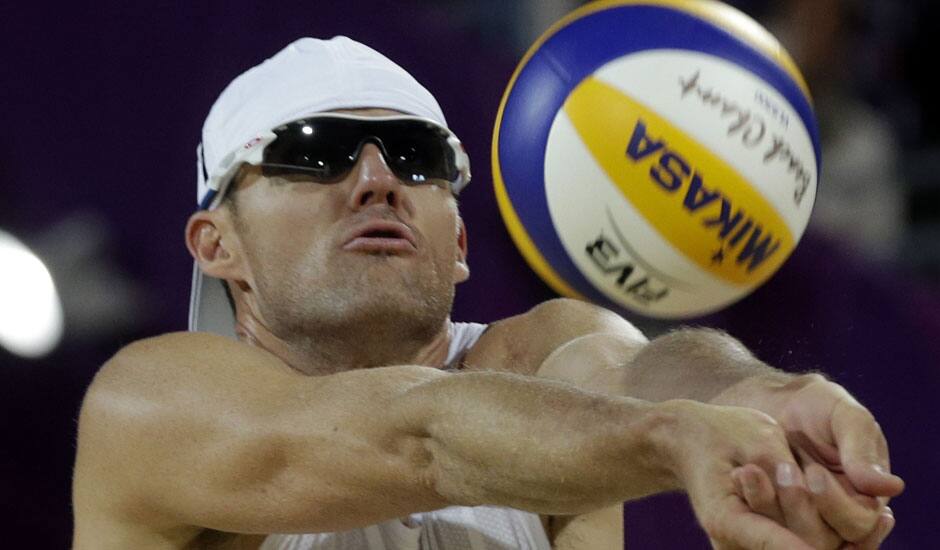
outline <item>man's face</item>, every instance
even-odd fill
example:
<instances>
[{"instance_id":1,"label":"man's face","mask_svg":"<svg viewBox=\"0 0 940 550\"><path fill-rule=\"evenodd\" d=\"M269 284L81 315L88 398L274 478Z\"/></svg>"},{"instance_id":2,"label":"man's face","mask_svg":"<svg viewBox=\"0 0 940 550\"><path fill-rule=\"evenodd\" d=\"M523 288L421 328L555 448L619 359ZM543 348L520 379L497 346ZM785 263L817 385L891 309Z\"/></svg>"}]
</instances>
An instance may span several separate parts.
<instances>
[{"instance_id":1,"label":"man's face","mask_svg":"<svg viewBox=\"0 0 940 550\"><path fill-rule=\"evenodd\" d=\"M244 166L235 194L234 225L246 264L245 284L250 287L258 319L274 334L286 340L343 332L351 327L381 331L393 324L398 335L421 337L438 330L451 309L455 283L467 278L456 204L448 189L435 185L404 186L389 169L376 144L366 143L354 168L340 183L317 184L301 176L263 176L259 167ZM355 114L376 116L401 114L393 111L371 109L348 111Z\"/></svg>"}]
</instances>

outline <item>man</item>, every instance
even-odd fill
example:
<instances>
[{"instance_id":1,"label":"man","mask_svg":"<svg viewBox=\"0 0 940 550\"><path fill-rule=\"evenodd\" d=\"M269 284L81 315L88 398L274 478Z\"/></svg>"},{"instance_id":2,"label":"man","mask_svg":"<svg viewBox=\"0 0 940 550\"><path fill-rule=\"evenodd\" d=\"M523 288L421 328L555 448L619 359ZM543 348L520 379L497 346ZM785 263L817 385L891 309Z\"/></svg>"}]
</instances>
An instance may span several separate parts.
<instances>
[{"instance_id":1,"label":"man","mask_svg":"<svg viewBox=\"0 0 940 550\"><path fill-rule=\"evenodd\" d=\"M204 332L172 334L137 342L120 351L97 375L82 405L74 486L75 549L145 548L622 548L621 501L667 490L686 490L699 520L717 548L839 548L846 542L875 549L894 525L886 499L901 492L903 481L890 473L886 443L873 417L841 388L817 375L787 376L760 363L732 337L709 330L683 330L649 341L627 321L601 308L570 300L555 300L487 327L449 321L454 285L468 278L466 234L454 198L469 179L469 163L433 97L397 65L365 46L342 37L327 41L302 39L233 81L213 106L202 132L198 210L187 224L186 242L196 262L191 328L236 334L238 340Z\"/></svg>"}]
</instances>

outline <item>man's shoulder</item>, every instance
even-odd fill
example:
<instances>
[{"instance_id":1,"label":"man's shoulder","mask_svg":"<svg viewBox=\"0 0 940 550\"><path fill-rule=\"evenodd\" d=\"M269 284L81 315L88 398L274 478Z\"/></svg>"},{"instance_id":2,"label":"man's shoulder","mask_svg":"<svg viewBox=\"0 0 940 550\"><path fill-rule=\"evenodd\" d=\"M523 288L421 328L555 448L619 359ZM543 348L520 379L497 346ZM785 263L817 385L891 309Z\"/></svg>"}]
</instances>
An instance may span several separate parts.
<instances>
[{"instance_id":1,"label":"man's shoulder","mask_svg":"<svg viewBox=\"0 0 940 550\"><path fill-rule=\"evenodd\" d=\"M492 332L501 332L511 339L541 340L551 345L559 345L578 337L594 333L628 333L632 335L642 335L634 325L619 315L608 309L583 300L568 298L555 298L541 303L521 314L498 321L490 328Z\"/></svg>"},{"instance_id":2,"label":"man's shoulder","mask_svg":"<svg viewBox=\"0 0 940 550\"><path fill-rule=\"evenodd\" d=\"M138 340L126 345L113 357L122 361L138 361L157 358L165 358L179 352L189 354L200 354L218 352L226 353L239 349L252 349L249 345L227 337L212 333L202 332L179 331L166 333Z\"/></svg>"},{"instance_id":3,"label":"man's shoulder","mask_svg":"<svg viewBox=\"0 0 940 550\"><path fill-rule=\"evenodd\" d=\"M165 456L158 460L154 456L186 448L186 442L209 436L215 427L208 419L217 418L242 396L271 389L261 387L259 381L274 379L283 387L298 375L273 355L262 349L218 335L192 332L164 334L136 341L124 347L102 366L87 391L79 414L77 452L74 470L73 497L77 529L85 539L96 541L84 547L151 547L156 539L171 531L182 540L195 536L199 529L180 525L170 512L175 503L162 501L157 484L174 482L176 472L160 469L167 461ZM105 536L121 541L136 541L111 544L98 544ZM271 369L283 371L282 375L272 374ZM218 404L220 395L230 399Z\"/></svg>"},{"instance_id":4,"label":"man's shoulder","mask_svg":"<svg viewBox=\"0 0 940 550\"><path fill-rule=\"evenodd\" d=\"M201 388L217 387L224 380L235 380L231 386L249 391L253 382L266 376L259 369L268 373L275 369L288 376L295 376L295 372L274 355L262 349L215 334L195 332L174 332L139 340L123 347L99 369L87 390L82 405L79 422L79 440L91 432L124 431L162 417L168 407L175 407L185 396L186 392L195 393Z\"/></svg>"},{"instance_id":5,"label":"man's shoulder","mask_svg":"<svg viewBox=\"0 0 940 550\"><path fill-rule=\"evenodd\" d=\"M543 361L555 350L573 340L589 334L605 333L626 335L643 339L642 333L628 321L610 310L585 301L568 298L555 298L541 303L523 313L494 322L484 334L467 359L468 364L497 364L509 366L509 370L523 374L534 374Z\"/></svg>"},{"instance_id":6,"label":"man's shoulder","mask_svg":"<svg viewBox=\"0 0 940 550\"><path fill-rule=\"evenodd\" d=\"M99 430L103 425L108 429L118 428L118 423L146 417L162 395L188 383L188 379L199 375L198 371L211 368L240 353L268 353L261 351L252 351L251 347L221 336L207 333L187 332L173 332L138 340L124 346L101 366L88 388L83 401L79 424L79 439L87 432Z\"/></svg>"},{"instance_id":7,"label":"man's shoulder","mask_svg":"<svg viewBox=\"0 0 940 550\"><path fill-rule=\"evenodd\" d=\"M286 367L283 363L272 354L264 350L230 338L208 332L171 332L135 341L123 347L103 365L95 377L91 387L118 379L154 371L166 373L177 369L190 371L221 363L240 362L275 364Z\"/></svg>"}]
</instances>

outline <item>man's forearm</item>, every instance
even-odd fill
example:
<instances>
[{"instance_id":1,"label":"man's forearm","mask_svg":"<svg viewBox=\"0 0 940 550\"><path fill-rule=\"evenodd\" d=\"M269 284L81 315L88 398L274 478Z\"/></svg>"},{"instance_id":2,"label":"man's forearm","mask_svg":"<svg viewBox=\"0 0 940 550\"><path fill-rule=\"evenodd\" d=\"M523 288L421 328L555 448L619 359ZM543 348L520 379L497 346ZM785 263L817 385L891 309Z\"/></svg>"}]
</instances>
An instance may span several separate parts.
<instances>
[{"instance_id":1,"label":"man's forearm","mask_svg":"<svg viewBox=\"0 0 940 550\"><path fill-rule=\"evenodd\" d=\"M606 396L580 391L568 385L503 373L485 372L443 377L412 389L395 412L405 418L410 429L420 435L430 456L429 477L436 490L451 502L462 504L496 503L543 513L576 513L675 487L675 483L655 445L656 406L636 400Z\"/></svg>"},{"instance_id":2,"label":"man's forearm","mask_svg":"<svg viewBox=\"0 0 940 550\"><path fill-rule=\"evenodd\" d=\"M581 388L610 395L626 396L656 402L672 399L685 399L724 405L746 406L770 412L776 396L795 385L804 384L818 375L795 376L773 368L758 360L739 342L725 333L709 329L681 329L659 337L648 343L637 345L635 340L614 334L601 333L585 335L564 345L549 356L537 371L539 376L566 381Z\"/></svg>"},{"instance_id":3,"label":"man's forearm","mask_svg":"<svg viewBox=\"0 0 940 550\"><path fill-rule=\"evenodd\" d=\"M721 405L741 406L756 409L776 417L788 396L795 390L823 377L818 374L792 374L773 368L757 359L744 345L724 332L708 329L683 329L655 339L637 354L625 372L624 395L635 395L651 401L675 398L684 398Z\"/></svg>"},{"instance_id":4,"label":"man's forearm","mask_svg":"<svg viewBox=\"0 0 940 550\"><path fill-rule=\"evenodd\" d=\"M754 389L782 386L793 380L794 376L773 368L760 361L737 340L723 332L709 329L681 329L659 337L649 343L624 367L622 387L624 395L631 395L652 401L680 398L729 405L748 405L741 400L752 398Z\"/></svg>"}]
</instances>

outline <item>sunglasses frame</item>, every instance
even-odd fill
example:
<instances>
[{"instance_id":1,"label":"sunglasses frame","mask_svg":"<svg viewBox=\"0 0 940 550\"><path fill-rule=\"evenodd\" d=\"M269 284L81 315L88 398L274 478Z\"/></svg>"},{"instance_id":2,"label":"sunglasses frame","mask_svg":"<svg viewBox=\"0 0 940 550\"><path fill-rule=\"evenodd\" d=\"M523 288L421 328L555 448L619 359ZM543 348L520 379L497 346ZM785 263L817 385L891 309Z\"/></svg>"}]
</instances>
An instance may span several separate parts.
<instances>
[{"instance_id":1,"label":"sunglasses frame","mask_svg":"<svg viewBox=\"0 0 940 550\"><path fill-rule=\"evenodd\" d=\"M279 137L275 131L294 123L326 118L352 120L373 123L380 123L384 121L418 121L429 124L439 129L447 136L446 143L453 152L457 176L456 181L447 181L450 192L456 197L471 179L469 158L460 141L452 131L429 118L407 115L377 116L366 116L341 113L320 113L297 118L279 125L273 130L262 132L234 151L225 156L220 163L221 169L207 179L208 193L200 205L201 209L213 208L219 204L234 176L242 164L248 164L256 166L264 166L264 150ZM387 152L379 137L373 136L366 136L357 147L355 155L357 163L364 142L376 142L387 159ZM200 163L205 175L205 167L202 161L200 145ZM414 185L414 182L402 181L406 185ZM303 173L303 167L299 167L298 173ZM272 165L268 166L287 167L284 165Z\"/></svg>"}]
</instances>

